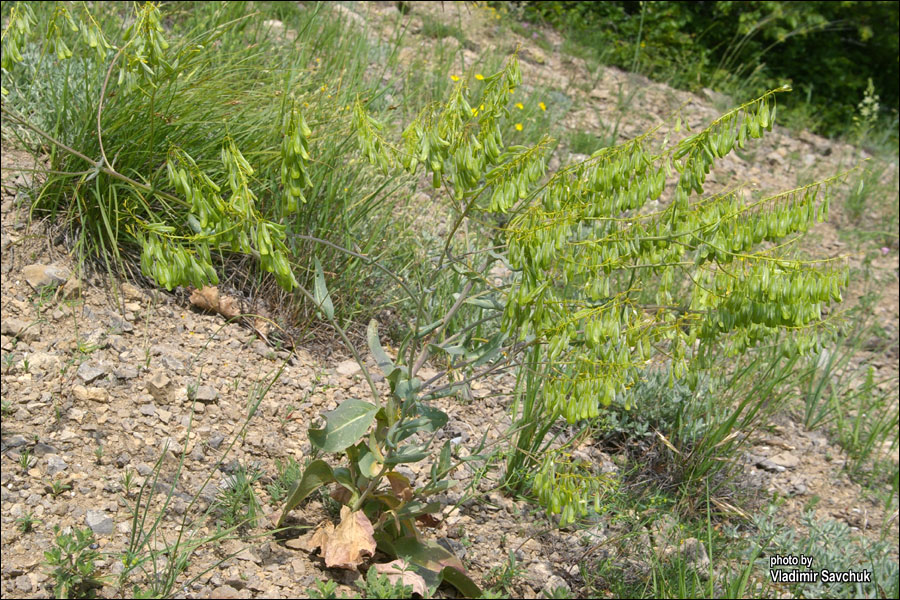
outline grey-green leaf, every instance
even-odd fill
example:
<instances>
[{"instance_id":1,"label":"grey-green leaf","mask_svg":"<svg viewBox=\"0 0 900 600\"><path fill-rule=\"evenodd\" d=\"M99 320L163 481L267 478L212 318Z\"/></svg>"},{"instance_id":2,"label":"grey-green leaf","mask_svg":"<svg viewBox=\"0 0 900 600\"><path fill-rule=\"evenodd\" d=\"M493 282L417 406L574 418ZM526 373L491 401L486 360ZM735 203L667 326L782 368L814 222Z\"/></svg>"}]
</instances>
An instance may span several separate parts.
<instances>
[{"instance_id":1,"label":"grey-green leaf","mask_svg":"<svg viewBox=\"0 0 900 600\"><path fill-rule=\"evenodd\" d=\"M320 262L317 257L314 260L315 271L314 296L319 308L322 309L329 320L334 320L334 307L325 283L324 273Z\"/></svg>"},{"instance_id":2,"label":"grey-green leaf","mask_svg":"<svg viewBox=\"0 0 900 600\"><path fill-rule=\"evenodd\" d=\"M374 319L370 321L367 330L367 339L370 350L372 354L375 358L378 365L386 377L389 377L395 369L394 364L381 345L378 335L378 328L377 323Z\"/></svg>"},{"instance_id":3,"label":"grey-green leaf","mask_svg":"<svg viewBox=\"0 0 900 600\"><path fill-rule=\"evenodd\" d=\"M328 464L322 460L316 460L311 462L304 472L302 476L295 485L290 494L280 517L277 526L280 527L287 514L314 491L323 485L333 482L334 478L332 470Z\"/></svg>"},{"instance_id":4,"label":"grey-green leaf","mask_svg":"<svg viewBox=\"0 0 900 600\"><path fill-rule=\"evenodd\" d=\"M375 417L378 407L370 403L355 399L349 399L333 411L326 412L322 415L326 420L326 426L321 429L310 428L308 432L311 443L324 452L340 452L356 442L365 434Z\"/></svg>"}]
</instances>

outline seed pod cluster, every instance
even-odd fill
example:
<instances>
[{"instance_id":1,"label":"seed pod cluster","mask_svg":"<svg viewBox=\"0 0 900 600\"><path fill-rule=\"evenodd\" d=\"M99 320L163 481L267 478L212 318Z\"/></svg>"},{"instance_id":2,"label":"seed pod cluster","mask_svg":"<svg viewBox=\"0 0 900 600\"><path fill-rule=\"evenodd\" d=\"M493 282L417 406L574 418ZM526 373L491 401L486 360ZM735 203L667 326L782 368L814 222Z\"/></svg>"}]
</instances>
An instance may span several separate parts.
<instances>
[{"instance_id":1,"label":"seed pod cluster","mask_svg":"<svg viewBox=\"0 0 900 600\"><path fill-rule=\"evenodd\" d=\"M542 504L547 507L548 513L560 515L560 526L564 527L572 523L578 518L586 517L591 510L599 513L602 508L601 502L604 494L612 488L615 482L607 476L593 473L588 465L581 461L572 461L560 450L546 452L532 484L532 489Z\"/></svg>"},{"instance_id":2,"label":"seed pod cluster","mask_svg":"<svg viewBox=\"0 0 900 600\"><path fill-rule=\"evenodd\" d=\"M124 87L128 91L134 90L140 79L153 87L156 68L172 69L165 58L169 45L163 36L164 29L161 23L161 15L157 5L147 2L137 10L134 23L125 31L124 38L126 51L123 57L122 66L119 73L119 85Z\"/></svg>"},{"instance_id":3,"label":"seed pod cluster","mask_svg":"<svg viewBox=\"0 0 900 600\"><path fill-rule=\"evenodd\" d=\"M313 186L308 174L307 162L310 158L308 151L308 139L312 133L299 109L295 107L288 114L281 151L282 162L281 171L281 177L285 201L283 208L286 215L296 212L298 208L298 202L305 204L306 200L302 190Z\"/></svg>"},{"instance_id":4,"label":"seed pod cluster","mask_svg":"<svg viewBox=\"0 0 900 600\"><path fill-rule=\"evenodd\" d=\"M11 70L14 64L22 62L23 58L21 51L32 31L32 27L36 24L36 18L32 9L28 3L16 3L10 10L9 19L2 36L2 59L0 63L5 70Z\"/></svg>"}]
</instances>

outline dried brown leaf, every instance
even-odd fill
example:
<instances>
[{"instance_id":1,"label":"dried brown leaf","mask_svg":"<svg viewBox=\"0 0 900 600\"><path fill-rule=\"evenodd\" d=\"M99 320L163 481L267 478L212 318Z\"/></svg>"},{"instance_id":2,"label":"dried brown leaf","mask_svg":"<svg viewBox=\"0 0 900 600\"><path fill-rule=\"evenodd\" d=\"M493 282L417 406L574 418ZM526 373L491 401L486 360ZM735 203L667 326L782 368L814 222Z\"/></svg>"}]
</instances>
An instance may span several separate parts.
<instances>
[{"instance_id":1,"label":"dried brown leaf","mask_svg":"<svg viewBox=\"0 0 900 600\"><path fill-rule=\"evenodd\" d=\"M239 316L241 313L238 301L232 297L220 295L216 286L204 286L202 289L192 291L189 301L195 306L203 310L215 312L229 319Z\"/></svg>"},{"instance_id":2,"label":"dried brown leaf","mask_svg":"<svg viewBox=\"0 0 900 600\"><path fill-rule=\"evenodd\" d=\"M409 479L402 474L392 471L386 474L394 494L403 501L407 502L411 500L413 496L413 491Z\"/></svg>"},{"instance_id":3,"label":"dried brown leaf","mask_svg":"<svg viewBox=\"0 0 900 600\"><path fill-rule=\"evenodd\" d=\"M323 551L326 566L330 568L335 567L353 570L357 568L367 556L372 556L376 548L376 543L374 539L374 529L370 521L362 511L351 511L349 507L345 506L341 508L341 522L327 538L321 546Z\"/></svg>"}]
</instances>

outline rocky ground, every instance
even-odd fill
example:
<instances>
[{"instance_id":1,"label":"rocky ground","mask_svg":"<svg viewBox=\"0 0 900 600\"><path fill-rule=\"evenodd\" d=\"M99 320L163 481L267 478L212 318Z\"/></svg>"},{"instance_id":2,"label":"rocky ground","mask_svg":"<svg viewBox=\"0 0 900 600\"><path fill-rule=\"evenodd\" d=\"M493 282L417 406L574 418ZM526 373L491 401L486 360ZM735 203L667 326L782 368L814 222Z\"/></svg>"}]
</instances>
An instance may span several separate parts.
<instances>
[{"instance_id":1,"label":"rocky ground","mask_svg":"<svg viewBox=\"0 0 900 600\"><path fill-rule=\"evenodd\" d=\"M242 537L196 547L179 595L189 597L298 597L321 579L336 579L352 594L359 574L326 569L319 558L297 548L291 537L273 540L263 519L279 512L266 489L289 456L302 463L310 452L305 430L320 412L333 409L345 398L368 395L357 365L342 351L324 352L321 346L287 348L266 344L253 329L192 308L185 294L172 294L80 271L57 225L29 221L26 200L30 178L18 169L31 167L34 159L4 146L2 206L2 516L0 591L4 597L49 597L53 585L42 556L54 540L54 528L91 528L100 546L99 574L113 576L123 570L121 558L133 534L132 511L142 484L149 480L151 519L170 500L148 547L161 552L173 546L180 530L187 539L199 540L215 534L216 513L208 507L243 467L263 473L254 488L266 515ZM512 593L528 597L563 586L577 593L585 584L578 565L609 558L646 565L650 551L664 554L670 545L701 546L692 553L700 564L707 553L698 540L679 541L670 520L656 514L635 522L597 522L588 529L556 531L533 505L494 492L499 470L456 472L462 485L447 494L443 526L428 532L460 555L476 580L486 583L512 552L524 571L512 583ZM571 108L559 118L567 129L599 130L620 118L622 139L656 125L678 107L699 126L719 113L716 100L678 91L611 68L591 73L583 61L562 56L554 32L543 32L554 50L543 50L494 23L491 13L447 3L412 3L412 12L401 19L393 2L355 4L350 22L369 25L370 35L390 38L397 23L407 24L410 38L401 62L435 44L460 42L421 36L422 19L466 20L470 43L459 49L461 60L471 66L489 46L504 48L523 43L523 80L540 82L566 98ZM842 471L842 451L820 431L808 432L786 413L779 416L744 456L747 483L763 493L785 497L777 518L794 524L815 496L815 515L842 520L859 532L876 537L886 521L896 540L898 518ZM806 133L776 130L749 156L724 159L717 181L745 180L762 190L786 189L815 176L833 173L864 157L856 148ZM465 454L488 429L488 441L496 440L510 423L506 406L509 379L500 376L476 389L473 403L446 402L441 408L451 416L444 437L452 440L457 454ZM880 377L897 377L898 249L895 242L868 262L883 294L873 311L894 343L891 356L859 352L854 364L872 364ZM818 252L832 255L849 254L858 274L868 251L842 233L851 227L838 208L836 218L811 233ZM328 502L316 500L296 511L298 525L314 525L330 515ZM613 473L620 467L606 449L586 445L580 450ZM616 99L623 86L637 90L625 114ZM102 597L127 596L132 590L108 584L99 591ZM30 532L22 532L16 522L28 514L38 521ZM847 296L861 295L864 285L857 279ZM270 383L251 420L251 407ZM473 500L464 496L467 489L481 494ZM163 562L178 555L160 552ZM162 456L158 479L153 471ZM136 578L128 584L148 585Z\"/></svg>"}]
</instances>

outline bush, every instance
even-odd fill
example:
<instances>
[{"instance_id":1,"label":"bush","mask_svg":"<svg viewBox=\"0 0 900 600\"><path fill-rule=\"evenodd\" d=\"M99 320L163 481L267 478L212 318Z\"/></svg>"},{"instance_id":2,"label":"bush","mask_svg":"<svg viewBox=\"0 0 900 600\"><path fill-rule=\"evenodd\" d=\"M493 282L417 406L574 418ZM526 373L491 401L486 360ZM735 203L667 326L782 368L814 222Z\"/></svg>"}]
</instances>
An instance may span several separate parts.
<instances>
[{"instance_id":1,"label":"bush","mask_svg":"<svg viewBox=\"0 0 900 600\"><path fill-rule=\"evenodd\" d=\"M356 249L359 255L400 247L405 237L393 215L403 204L385 200L404 180L380 177L357 159L344 115L357 93L368 94L364 75L370 53L364 38L349 31L324 6L281 9L285 22L275 25L245 3L220 3L144 5L132 14L126 6L109 3L73 8L64 3L19 3L9 11L10 27L3 39L4 137L16 136L32 152L49 154L50 175L35 197L35 212L61 216L76 235L79 255L131 273L139 261L142 273L163 286L215 284L224 272L245 274L238 288L293 288L296 282L309 282L315 254L337 278L331 282L335 291L347 290L336 303L339 316L371 310L379 299L380 282L360 271L361 259L310 240L311 236ZM313 316L304 306L286 310L300 320Z\"/></svg>"},{"instance_id":2,"label":"bush","mask_svg":"<svg viewBox=\"0 0 900 600\"><path fill-rule=\"evenodd\" d=\"M625 1L594 3L557 1L520 3L524 18L546 21L564 30L566 34L594 53L599 60L671 82L675 86L698 91L708 85L741 95L756 94L787 82L804 92L784 102L789 110L808 102L815 108L816 122L805 123L826 134L851 133L851 123L858 104L864 97L870 79L883 102L881 118L890 122L898 109L898 66L900 15L897 3L885 2L637 2ZM896 126L892 132L896 145Z\"/></svg>"}]
</instances>

